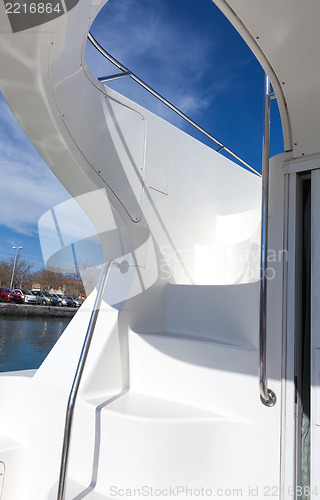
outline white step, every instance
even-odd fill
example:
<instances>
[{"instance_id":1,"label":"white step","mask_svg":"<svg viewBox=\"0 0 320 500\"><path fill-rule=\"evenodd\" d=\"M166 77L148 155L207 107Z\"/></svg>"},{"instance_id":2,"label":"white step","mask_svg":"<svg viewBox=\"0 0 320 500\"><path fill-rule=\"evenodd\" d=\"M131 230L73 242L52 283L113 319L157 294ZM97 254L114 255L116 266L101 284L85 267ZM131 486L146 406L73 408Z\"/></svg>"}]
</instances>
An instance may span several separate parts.
<instances>
[{"instance_id":1,"label":"white step","mask_svg":"<svg viewBox=\"0 0 320 500\"><path fill-rule=\"evenodd\" d=\"M82 466L88 467L88 462L80 460L77 467L75 463L70 467L72 471L67 483L67 500L79 500L83 498L90 500L107 500L117 498L123 498L124 491L135 487L142 488L145 482L158 483L160 478L165 479L169 475L172 464L177 457L172 458L175 447L180 457L181 446L191 445L189 425L194 429L214 420L224 419L224 417L201 409L147 395L128 392L117 398L111 398L111 403L98 405L99 424L96 428L96 445L94 455L91 481L81 484L80 480L86 473ZM80 455L80 451L73 455L73 460ZM192 468L196 461L192 456ZM88 405L86 411L87 417L89 413ZM179 457L179 469L182 462Z\"/></svg>"},{"instance_id":2,"label":"white step","mask_svg":"<svg viewBox=\"0 0 320 500\"><path fill-rule=\"evenodd\" d=\"M215 414L208 411L173 401L137 393L127 392L127 393L111 402L110 404L105 407L104 411L119 414L120 419L121 416L132 419L141 418L145 420L149 419L153 421L158 420L182 421L207 418L225 418L221 415Z\"/></svg>"},{"instance_id":3,"label":"white step","mask_svg":"<svg viewBox=\"0 0 320 500\"><path fill-rule=\"evenodd\" d=\"M242 485L244 481L248 482L248 477L256 477L256 462L255 457L259 447L259 429L249 421L236 415L230 417L172 401L158 398L145 394L129 392L95 408L92 404L90 423L94 431L91 437L88 427L76 425L73 436L73 452L70 458L69 480L77 490L76 496L66 496L75 500L83 498L95 500L123 497L123 491L136 489L141 491L145 485L164 490L171 485L186 485L190 488L196 489L201 485L209 487L227 487L225 468L228 463L234 485ZM245 462L239 459L242 450L246 448L249 434L251 436L250 455L252 459ZM90 438L94 443L93 448L87 454ZM87 404L87 423L90 408ZM117 497L116 491L121 491Z\"/></svg>"},{"instance_id":4,"label":"white step","mask_svg":"<svg viewBox=\"0 0 320 500\"><path fill-rule=\"evenodd\" d=\"M170 284L166 285L165 300L166 331L182 337L203 340L246 348L256 346L259 321L258 313L259 309L259 282L229 285L197 286Z\"/></svg>"}]
</instances>

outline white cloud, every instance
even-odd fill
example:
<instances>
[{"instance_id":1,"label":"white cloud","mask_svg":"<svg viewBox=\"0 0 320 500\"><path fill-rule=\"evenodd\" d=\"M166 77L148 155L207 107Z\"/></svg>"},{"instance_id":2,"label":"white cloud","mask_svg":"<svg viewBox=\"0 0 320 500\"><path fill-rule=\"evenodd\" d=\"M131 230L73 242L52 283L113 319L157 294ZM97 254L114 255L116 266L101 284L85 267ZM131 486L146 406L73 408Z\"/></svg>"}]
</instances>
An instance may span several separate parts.
<instances>
[{"instance_id":1,"label":"white cloud","mask_svg":"<svg viewBox=\"0 0 320 500\"><path fill-rule=\"evenodd\" d=\"M0 223L22 234L35 234L37 230L37 223L42 214L52 206L68 198L69 194L52 173L35 149L15 119L2 96L0 102L1 121L0 126L0 162L1 198Z\"/></svg>"},{"instance_id":2,"label":"white cloud","mask_svg":"<svg viewBox=\"0 0 320 500\"><path fill-rule=\"evenodd\" d=\"M0 223L22 234L31 234L37 232L37 224L39 219L45 211L67 197L66 191L56 179L45 164L33 166L1 159L1 167L0 169L2 182L1 197Z\"/></svg>"}]
</instances>

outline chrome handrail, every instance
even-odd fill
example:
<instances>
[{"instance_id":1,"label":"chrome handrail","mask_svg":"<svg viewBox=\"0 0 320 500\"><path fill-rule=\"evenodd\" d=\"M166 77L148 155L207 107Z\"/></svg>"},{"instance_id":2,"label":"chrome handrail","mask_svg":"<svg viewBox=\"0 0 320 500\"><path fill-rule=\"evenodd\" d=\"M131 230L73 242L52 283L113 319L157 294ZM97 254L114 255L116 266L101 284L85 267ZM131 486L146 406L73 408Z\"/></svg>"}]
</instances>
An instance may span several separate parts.
<instances>
[{"instance_id":1,"label":"chrome handrail","mask_svg":"<svg viewBox=\"0 0 320 500\"><path fill-rule=\"evenodd\" d=\"M114 261L109 261L103 268L97 288L97 293L91 315L83 345L79 359L68 401L66 413L62 453L61 459L60 474L58 488L57 500L64 500L65 494L66 479L72 426L73 415L76 399L87 357L99 312L103 295L110 270L112 265L116 265L122 273L128 272L129 264L125 261L120 264Z\"/></svg>"},{"instance_id":2,"label":"chrome handrail","mask_svg":"<svg viewBox=\"0 0 320 500\"><path fill-rule=\"evenodd\" d=\"M219 152L223 150L230 155L244 166L252 171L256 174L261 177L261 174L223 144L195 122L175 106L153 89L136 75L117 60L100 45L89 31L87 38L91 43L102 55L119 69L123 72L122 73L114 75L99 78L99 81L104 82L120 78L124 76L128 76L159 100L182 118L219 146L215 151Z\"/></svg>"},{"instance_id":3,"label":"chrome handrail","mask_svg":"<svg viewBox=\"0 0 320 500\"><path fill-rule=\"evenodd\" d=\"M267 321L267 262L268 240L268 209L269 187L269 165L270 143L270 108L271 100L276 96L271 90L270 80L266 74L265 77L264 117L263 155L262 166L262 202L261 225L261 257L260 280L260 307L259 330L259 341L260 345L259 350L260 357L259 362L259 378L260 398L263 404L269 407L275 406L276 401L276 396L274 392L267 387L266 362L266 343Z\"/></svg>"}]
</instances>

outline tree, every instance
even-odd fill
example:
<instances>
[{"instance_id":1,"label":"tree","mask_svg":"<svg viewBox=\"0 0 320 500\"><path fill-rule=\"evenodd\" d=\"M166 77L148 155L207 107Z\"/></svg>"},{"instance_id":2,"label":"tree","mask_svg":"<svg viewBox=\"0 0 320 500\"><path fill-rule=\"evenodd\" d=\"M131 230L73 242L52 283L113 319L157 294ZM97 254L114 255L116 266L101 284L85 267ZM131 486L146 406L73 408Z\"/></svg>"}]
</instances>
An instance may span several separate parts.
<instances>
[{"instance_id":1,"label":"tree","mask_svg":"<svg viewBox=\"0 0 320 500\"><path fill-rule=\"evenodd\" d=\"M12 272L12 265L10 268L9 262L5 260L1 260L0 263L0 285L3 286L9 286Z\"/></svg>"},{"instance_id":2,"label":"tree","mask_svg":"<svg viewBox=\"0 0 320 500\"><path fill-rule=\"evenodd\" d=\"M65 291L65 295L78 296L82 296L86 293L85 292L80 273L79 272L79 271L75 273L69 273L65 275L64 281Z\"/></svg>"},{"instance_id":3,"label":"tree","mask_svg":"<svg viewBox=\"0 0 320 500\"><path fill-rule=\"evenodd\" d=\"M29 288L32 282L32 274L31 270L33 265L22 259L18 253L14 270L13 281L13 288ZM0 285L7 287L10 285L14 266L15 256L10 256L9 258L0 261Z\"/></svg>"},{"instance_id":4,"label":"tree","mask_svg":"<svg viewBox=\"0 0 320 500\"><path fill-rule=\"evenodd\" d=\"M96 267L89 265L88 261L80 261L79 266L80 272L83 289L83 293L87 296L91 293L96 286L98 282L101 272L101 267Z\"/></svg>"},{"instance_id":5,"label":"tree","mask_svg":"<svg viewBox=\"0 0 320 500\"><path fill-rule=\"evenodd\" d=\"M18 253L14 273L13 288L31 289L38 288L45 291L60 290L66 295L71 295L84 296L89 294L95 286L100 273L100 269L93 268L86 262L79 264L79 269L74 273L64 273L58 268L51 268L49 269L43 268L33 272L31 270L33 265L22 259ZM0 260L0 286L9 287L11 280L14 264L15 256L12 256L7 259Z\"/></svg>"},{"instance_id":6,"label":"tree","mask_svg":"<svg viewBox=\"0 0 320 500\"><path fill-rule=\"evenodd\" d=\"M33 273L33 284L37 284L41 290L47 291L60 289L62 288L62 284L64 280L64 274L58 269L51 268L49 269L43 268Z\"/></svg>"}]
</instances>

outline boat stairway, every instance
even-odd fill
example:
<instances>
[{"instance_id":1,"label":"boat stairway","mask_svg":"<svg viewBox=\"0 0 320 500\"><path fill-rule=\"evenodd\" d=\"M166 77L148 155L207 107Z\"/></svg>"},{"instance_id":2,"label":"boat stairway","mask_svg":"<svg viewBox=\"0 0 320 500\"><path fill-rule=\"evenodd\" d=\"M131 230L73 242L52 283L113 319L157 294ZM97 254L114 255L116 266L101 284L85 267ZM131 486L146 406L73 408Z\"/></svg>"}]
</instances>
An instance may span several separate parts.
<instances>
[{"instance_id":1,"label":"boat stairway","mask_svg":"<svg viewBox=\"0 0 320 500\"><path fill-rule=\"evenodd\" d=\"M70 452L67 485L67 499L91 498L98 500L123 497L123 492L151 487L165 491L180 484L187 484L189 488L197 489L202 485L209 487L217 484L221 487L230 487L230 478L225 472L227 463L235 486L240 487L248 481L248 470L254 476L260 466L255 460L261 441L261 430L265 424L265 415L257 393L257 350L251 347L209 342L180 336L173 332L144 333L128 330L129 356L129 380L128 389L85 399L88 387L78 400L75 410ZM244 449L248 452L246 461L240 459ZM241 390L235 390L236 387L245 389L247 400ZM261 412L257 425L256 412Z\"/></svg>"},{"instance_id":2,"label":"boat stairway","mask_svg":"<svg viewBox=\"0 0 320 500\"><path fill-rule=\"evenodd\" d=\"M221 467L228 463L236 468L242 447L246 446L246 436L249 431L250 421L238 415L224 415L178 402L130 391L106 401L97 405L94 401L86 404L86 412L82 404L82 411L78 413L73 432L72 447L70 458L70 470L67 485L67 499L91 498L95 499L120 498L123 490L141 489L151 485L155 488L166 490L170 485L185 484L187 479L189 488L196 488L210 477L217 480L223 471ZM233 449L236 440L239 446L237 454Z\"/></svg>"},{"instance_id":3,"label":"boat stairway","mask_svg":"<svg viewBox=\"0 0 320 500\"><path fill-rule=\"evenodd\" d=\"M257 386L258 351L257 346L257 317L252 314L248 319L248 310L255 307L257 283L210 287L205 286L167 285L163 299L165 329L149 328L157 323L154 315L150 322L145 314L140 324L130 327L130 311L121 312L112 336L108 339L104 332L104 311L100 314L83 382L75 408L69 454L66 500L122 498L123 491L151 486L163 491L173 485L184 484L195 489L202 485L230 486L230 477L225 473L226 463L232 472L232 480L237 488L248 481L248 470L255 474L260 466L256 461L266 416L260 401ZM212 310L211 318L203 314L202 310ZM243 461L240 454L247 449L247 460Z\"/></svg>"}]
</instances>

